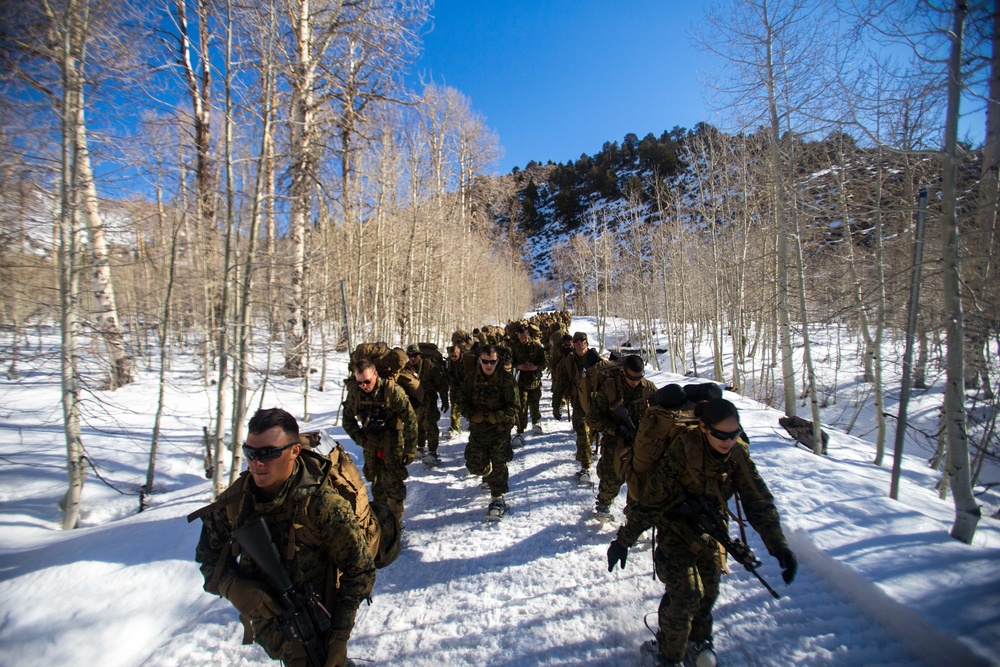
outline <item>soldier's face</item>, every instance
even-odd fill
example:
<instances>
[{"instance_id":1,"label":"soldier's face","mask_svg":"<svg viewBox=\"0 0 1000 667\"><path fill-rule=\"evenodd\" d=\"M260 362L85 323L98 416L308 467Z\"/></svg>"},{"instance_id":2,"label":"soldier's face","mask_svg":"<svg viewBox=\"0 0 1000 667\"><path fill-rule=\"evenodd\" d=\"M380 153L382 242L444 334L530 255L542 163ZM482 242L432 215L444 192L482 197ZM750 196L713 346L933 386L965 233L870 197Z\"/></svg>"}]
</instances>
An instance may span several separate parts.
<instances>
[{"instance_id":1,"label":"soldier's face","mask_svg":"<svg viewBox=\"0 0 1000 667\"><path fill-rule=\"evenodd\" d=\"M481 369L482 368L484 375L489 376L495 373L498 363L498 357L495 353L491 356L481 356L479 360Z\"/></svg>"},{"instance_id":2,"label":"soldier's face","mask_svg":"<svg viewBox=\"0 0 1000 667\"><path fill-rule=\"evenodd\" d=\"M372 369L368 369L362 372L355 373L355 378L357 383L363 392L367 394L373 392L377 377L377 372Z\"/></svg>"},{"instance_id":3,"label":"soldier's face","mask_svg":"<svg viewBox=\"0 0 1000 667\"><path fill-rule=\"evenodd\" d=\"M519 341L523 344L527 344L529 340L529 334L526 332L519 332L518 337Z\"/></svg>"},{"instance_id":4,"label":"soldier's face","mask_svg":"<svg viewBox=\"0 0 1000 667\"><path fill-rule=\"evenodd\" d=\"M457 349L456 349L451 352L449 356L450 360L454 361L458 361L459 360L461 356L461 352Z\"/></svg>"},{"instance_id":5,"label":"soldier's face","mask_svg":"<svg viewBox=\"0 0 1000 667\"><path fill-rule=\"evenodd\" d=\"M302 447L296 442L292 446L282 451L278 457L264 462L259 456L248 462L248 467L256 485L266 497L275 497L291 474L294 468L294 461L298 456ZM294 442L278 425L258 434L248 434L246 442L246 447L257 450L267 447L281 448Z\"/></svg>"},{"instance_id":6,"label":"soldier's face","mask_svg":"<svg viewBox=\"0 0 1000 667\"><path fill-rule=\"evenodd\" d=\"M573 340L573 348L576 354L580 356L585 355L589 348L588 341L584 340Z\"/></svg>"},{"instance_id":7,"label":"soldier's face","mask_svg":"<svg viewBox=\"0 0 1000 667\"><path fill-rule=\"evenodd\" d=\"M625 381L630 387L634 388L638 386L642 380L645 374L640 374L637 376L633 375L629 370L623 367L622 371Z\"/></svg>"},{"instance_id":8,"label":"soldier's face","mask_svg":"<svg viewBox=\"0 0 1000 667\"><path fill-rule=\"evenodd\" d=\"M418 367L420 363L421 355L414 354L416 355L408 355L408 365L414 368Z\"/></svg>"},{"instance_id":9,"label":"soldier's face","mask_svg":"<svg viewBox=\"0 0 1000 667\"><path fill-rule=\"evenodd\" d=\"M726 455L735 446L741 427L736 417L730 417L710 427L703 423L699 425L712 449L721 454Z\"/></svg>"}]
</instances>

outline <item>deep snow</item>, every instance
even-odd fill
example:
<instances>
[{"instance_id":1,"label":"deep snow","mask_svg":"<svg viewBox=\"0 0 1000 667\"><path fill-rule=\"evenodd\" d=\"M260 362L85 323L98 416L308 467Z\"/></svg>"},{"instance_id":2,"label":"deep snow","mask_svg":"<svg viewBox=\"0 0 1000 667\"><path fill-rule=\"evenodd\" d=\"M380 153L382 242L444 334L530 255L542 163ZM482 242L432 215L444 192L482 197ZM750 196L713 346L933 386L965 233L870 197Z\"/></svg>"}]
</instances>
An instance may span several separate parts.
<instances>
[{"instance_id":1,"label":"deep snow","mask_svg":"<svg viewBox=\"0 0 1000 667\"><path fill-rule=\"evenodd\" d=\"M90 458L113 489L90 474L85 490L82 528L60 532L57 502L65 489L64 452L56 357L45 347L21 365L22 379L0 384L0 665L198 666L272 664L260 648L240 646L241 628L229 603L204 593L192 552L200 529L182 517L210 500L210 484L203 478L201 432L212 412L214 389L202 386L197 368L185 367L171 372L155 494L147 511L137 514L137 490L144 481L157 386L154 371L114 393L94 391L87 395L84 441ZM1000 665L1000 530L995 519L982 519L973 546L963 545L947 536L955 510L932 490L936 478L919 451L904 460L901 500L888 499L889 465L873 467L871 443L831 429L830 456L819 457L793 444L776 423L780 413L728 392L740 409L755 461L775 495L786 532L801 564L794 584L783 585L778 568L752 530L749 542L764 562L761 573L783 596L775 601L743 567L732 563L716 608L715 642L721 665ZM649 534L630 552L626 569L607 573L605 551L616 529L593 520L594 489L575 485L571 424L551 420L548 390L543 396L544 436L529 436L511 464L510 515L498 525L482 522L489 497L465 471L461 457L466 437L441 444L442 467L411 466L403 551L394 565L379 571L372 605L361 607L349 652L362 665L637 665L639 644L650 636L643 617L653 624L663 586L653 578ZM309 428L323 428L358 454L337 423L338 389L311 395ZM264 402L301 413L301 386L273 379ZM647 376L658 385L691 380L649 370ZM597 336L593 322L578 319L573 327ZM333 356L335 376L345 374L345 357ZM624 498L613 509L619 522Z\"/></svg>"}]
</instances>

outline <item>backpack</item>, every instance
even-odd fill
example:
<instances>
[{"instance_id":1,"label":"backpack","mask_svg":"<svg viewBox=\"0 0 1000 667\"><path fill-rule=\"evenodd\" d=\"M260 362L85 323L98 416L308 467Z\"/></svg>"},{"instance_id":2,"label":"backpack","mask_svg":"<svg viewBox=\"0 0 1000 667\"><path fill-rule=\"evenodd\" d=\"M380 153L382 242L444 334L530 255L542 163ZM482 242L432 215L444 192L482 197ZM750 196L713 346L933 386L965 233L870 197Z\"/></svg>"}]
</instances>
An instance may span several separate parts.
<instances>
[{"instance_id":1,"label":"backpack","mask_svg":"<svg viewBox=\"0 0 1000 667\"><path fill-rule=\"evenodd\" d=\"M609 360L600 359L588 368L582 369L577 388L579 398L585 417L589 418L591 404L604 383L609 378L612 371L621 368L621 365Z\"/></svg>"},{"instance_id":2,"label":"backpack","mask_svg":"<svg viewBox=\"0 0 1000 667\"><path fill-rule=\"evenodd\" d=\"M436 344L431 342L421 342L417 344L423 358L428 359L437 365L443 365L444 359L442 353Z\"/></svg>"},{"instance_id":3,"label":"backpack","mask_svg":"<svg viewBox=\"0 0 1000 667\"><path fill-rule=\"evenodd\" d=\"M638 428L633 448L623 448L614 461L616 472L626 480L629 497L635 500L641 500L650 475L663 456L668 446L683 434L698 427L700 420L694 414L694 410L671 409L651 402Z\"/></svg>"},{"instance_id":4,"label":"backpack","mask_svg":"<svg viewBox=\"0 0 1000 667\"><path fill-rule=\"evenodd\" d=\"M351 504L367 543L376 568L381 569L391 564L398 556L401 548L396 519L390 507L382 501L370 501L360 472L341 444L337 443L326 457L332 464L322 485L331 486L337 493ZM214 502L193 512L187 516L188 523L205 516L224 507L233 529L237 528L240 501L246 492L250 477L249 472L244 472L236 482ZM316 528L308 513L308 506L311 500L311 495L295 508L295 540L307 544L318 544ZM319 431L300 433L299 442L305 450L311 451L319 444L321 436ZM239 545L233 541L232 550L224 548L219 556L221 560L238 553ZM217 566L212 582L206 583L207 590L217 590L217 577L221 576L222 568ZM286 553L294 554L296 548L293 543L287 547Z\"/></svg>"}]
</instances>

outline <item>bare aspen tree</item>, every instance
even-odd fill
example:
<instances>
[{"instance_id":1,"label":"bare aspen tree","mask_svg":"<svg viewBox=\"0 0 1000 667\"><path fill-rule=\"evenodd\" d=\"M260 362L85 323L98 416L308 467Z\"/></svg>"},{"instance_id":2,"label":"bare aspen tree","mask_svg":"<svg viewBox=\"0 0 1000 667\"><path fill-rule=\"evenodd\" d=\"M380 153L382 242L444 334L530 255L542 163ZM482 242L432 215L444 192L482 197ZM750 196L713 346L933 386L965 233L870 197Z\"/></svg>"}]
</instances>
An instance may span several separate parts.
<instances>
[{"instance_id":1,"label":"bare aspen tree","mask_svg":"<svg viewBox=\"0 0 1000 667\"><path fill-rule=\"evenodd\" d=\"M159 348L160 367L158 377L158 397L150 443L150 453L145 482L140 492L140 511L144 510L146 497L153 493L153 488L159 443L161 422L165 404L166 374L168 366L172 320L171 303L175 279L178 239L179 232L182 228L182 222L187 213L183 208L179 211L180 219L168 222L163 199L163 161L160 153L161 143L153 141L154 156L155 194L158 223L160 229L170 229L170 238L168 244L169 256L159 328L160 333Z\"/></svg>"},{"instance_id":2,"label":"bare aspen tree","mask_svg":"<svg viewBox=\"0 0 1000 667\"><path fill-rule=\"evenodd\" d=\"M970 462L964 398L965 375L964 352L964 315L961 296L961 277L959 231L956 207L957 187L958 131L963 75L962 68L963 36L968 7L966 0L956 0L953 11L955 20L949 36L951 41L947 91L948 107L945 128L945 140L942 158L942 192L941 217L943 294L946 315L945 324L947 344L946 363L945 411L947 428L947 472L955 502L956 516L951 532L952 537L968 544L972 542L981 513L972 493Z\"/></svg>"}]
</instances>

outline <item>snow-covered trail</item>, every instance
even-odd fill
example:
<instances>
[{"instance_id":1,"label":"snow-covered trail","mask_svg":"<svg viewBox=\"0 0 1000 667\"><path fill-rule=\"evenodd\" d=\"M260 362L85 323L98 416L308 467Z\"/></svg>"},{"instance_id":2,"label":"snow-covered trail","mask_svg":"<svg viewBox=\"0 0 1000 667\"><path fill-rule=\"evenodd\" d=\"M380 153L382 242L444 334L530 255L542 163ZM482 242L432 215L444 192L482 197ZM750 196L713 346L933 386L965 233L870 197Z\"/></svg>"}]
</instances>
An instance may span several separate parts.
<instances>
[{"instance_id":1,"label":"snow-covered trail","mask_svg":"<svg viewBox=\"0 0 1000 667\"><path fill-rule=\"evenodd\" d=\"M467 436L440 445L443 464L435 470L414 464L408 484L405 547L395 564L379 572L372 606L362 608L351 644L351 655L366 665L636 665L639 645L651 636L642 623L646 613L652 625L663 588L653 577L649 534L630 552L626 570L607 573L605 552L618 524L604 526L593 519L594 490L575 483L574 436L569 422L545 419L546 434L528 437L512 461L508 517L499 525L482 522L489 496L479 488L479 478L466 476L462 454ZM751 545L765 562L763 574L784 597L776 601L738 564L725 580L716 610L716 645L721 665L908 665L923 664L900 643L804 563L793 586L783 586L777 566L751 532ZM547 380L543 397L543 416L551 413ZM617 500L614 513L620 522L624 493Z\"/></svg>"}]
</instances>

